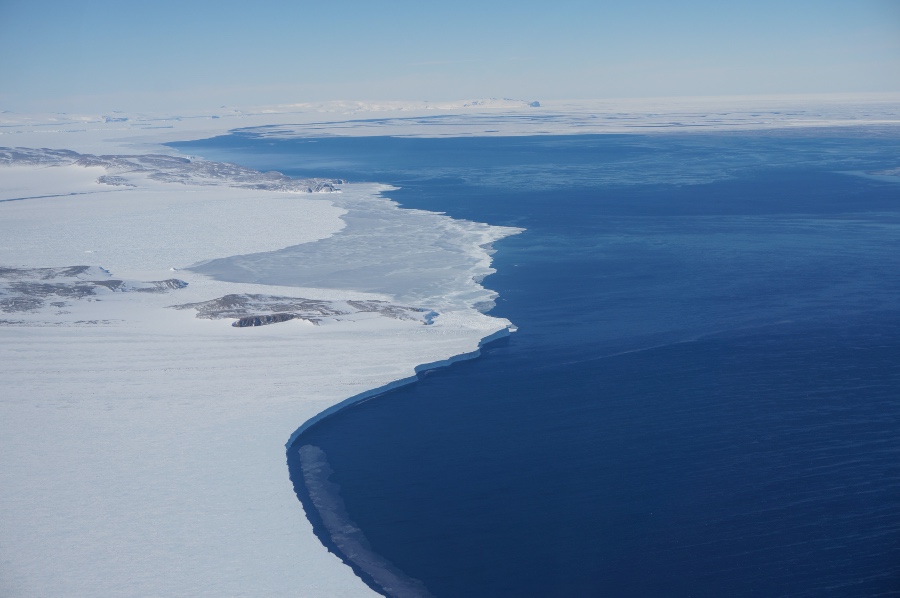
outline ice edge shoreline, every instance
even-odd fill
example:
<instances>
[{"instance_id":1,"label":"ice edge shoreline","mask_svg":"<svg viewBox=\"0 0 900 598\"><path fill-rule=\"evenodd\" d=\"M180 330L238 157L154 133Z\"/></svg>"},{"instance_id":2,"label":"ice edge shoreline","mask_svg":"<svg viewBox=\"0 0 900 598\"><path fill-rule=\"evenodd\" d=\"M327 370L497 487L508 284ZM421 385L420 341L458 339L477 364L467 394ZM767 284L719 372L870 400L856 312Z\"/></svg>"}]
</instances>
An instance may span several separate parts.
<instances>
[{"instance_id":1,"label":"ice edge shoreline","mask_svg":"<svg viewBox=\"0 0 900 598\"><path fill-rule=\"evenodd\" d=\"M393 596L396 589L398 597L434 598L418 580L409 577L395 566L367 548L368 544L363 535L363 546L349 552L341 547L341 543L333 535L333 531L325 521L325 517L310 492L306 466L302 462L301 450L304 432L321 422L354 405L383 395L391 391L418 381L421 373L453 365L454 363L476 359L481 356L482 348L493 342L506 338L516 330L513 324L508 325L480 339L477 346L473 351L458 354L448 358L415 366L413 375L396 380L350 397L322 411L305 422L291 435L285 446L286 452L285 457L290 480L296 497L302 508L315 536L324 547L350 569L361 582L375 593L386 596ZM341 522L341 528L355 529L362 533L351 520L346 519ZM383 575L376 575L372 570L371 556L379 560L373 565L377 571L387 573L389 579L382 579ZM344 504L338 495L339 505ZM361 547L364 554L358 553ZM323 461L327 469L329 464ZM328 476L323 480L327 484Z\"/></svg>"},{"instance_id":2,"label":"ice edge shoreline","mask_svg":"<svg viewBox=\"0 0 900 598\"><path fill-rule=\"evenodd\" d=\"M431 370L450 366L455 363L475 359L481 355L481 348L492 342L507 337L512 333L510 324L505 327L484 337L480 340L476 349L472 351L455 355L446 359L418 365L414 367L414 375L398 379L376 388L354 395L327 408L306 421L293 433L285 445L288 451L304 432L319 422L353 405L368 399L374 398L397 388L411 384L419 380L419 374Z\"/></svg>"},{"instance_id":3,"label":"ice edge shoreline","mask_svg":"<svg viewBox=\"0 0 900 598\"><path fill-rule=\"evenodd\" d=\"M422 373L442 367L447 367L457 362L474 359L480 356L482 347L492 342L507 337L516 327L503 318L490 318L495 321L490 327L480 329L478 335L494 330L479 339L474 349L468 351L477 335L469 336L464 346L454 348L464 351L446 358L413 366L413 374L351 396L332 405L305 421L290 437L285 446L288 452L310 427L352 405L384 394L392 390L417 381ZM485 290L480 283L487 276L495 271L490 267L493 243L503 238L519 233L520 229L509 227L490 227L492 232L483 232L477 245L479 258L472 268L478 273L471 278L481 290ZM371 590L380 593L378 587L369 583L366 577L360 575L352 561L344 552L336 550L325 538L316 533L316 540L351 568L353 575ZM203 184L212 188L223 186L234 186L234 180L226 176L212 182L191 180L183 181L160 181L164 183ZM102 163L101 167L108 172L115 166L125 170L123 174L130 175L135 171L140 179L149 172L154 173L158 171L149 169L133 171L131 164L123 165ZM102 156L98 159L109 158L108 163L117 158L138 160L144 158L155 158L153 154L130 154L126 156ZM409 210L404 207L385 197L393 210ZM201 160L195 161L213 168L223 163ZM67 154L58 163L54 162L53 166L71 165L65 158L72 157ZM29 150L40 157L54 150ZM144 181L135 177L133 187L143 186ZM257 171L246 169L241 172L250 175L259 175ZM467 306L469 310L476 309L476 304L469 302ZM383 196L383 192L390 188L386 186L379 190L378 195ZM259 191L283 191L283 189L274 189L264 188ZM415 363L414 358L404 362L410 365ZM300 502L305 506L301 497L294 494L294 500L301 498ZM493 299L497 293L489 292ZM179 161L176 166L184 164ZM459 219L447 217L454 221ZM463 232L470 231L464 227ZM335 201L329 201L333 206ZM400 371L396 375L403 375ZM500 230L505 230L501 235Z\"/></svg>"}]
</instances>

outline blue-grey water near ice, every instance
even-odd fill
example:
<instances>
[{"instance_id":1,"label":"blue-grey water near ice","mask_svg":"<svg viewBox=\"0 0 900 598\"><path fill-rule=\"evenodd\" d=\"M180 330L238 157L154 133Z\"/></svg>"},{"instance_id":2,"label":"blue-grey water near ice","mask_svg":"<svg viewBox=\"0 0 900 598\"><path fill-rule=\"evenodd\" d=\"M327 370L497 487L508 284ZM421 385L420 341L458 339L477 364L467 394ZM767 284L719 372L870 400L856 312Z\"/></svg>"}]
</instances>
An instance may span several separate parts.
<instances>
[{"instance_id":1,"label":"blue-grey water near ice","mask_svg":"<svg viewBox=\"0 0 900 598\"><path fill-rule=\"evenodd\" d=\"M399 185L390 195L406 206L444 211L453 216L529 229L497 244L496 269L484 283L501 293L494 314L510 318L520 329L510 339L490 345L482 358L426 374L418 383L344 410L307 430L289 452L293 481L321 540L347 560L323 518L351 521L360 529L350 535L375 557L353 569L375 589L405 596L427 591L437 597L560 596L900 596L900 182L851 174L900 167L900 137L875 131L830 131L798 133L437 139L343 138L281 140L254 136L252 131L180 146L184 151L296 175L334 176ZM306 486L298 457L300 446L322 461ZM394 577L379 579L379 566Z\"/></svg>"}]
</instances>

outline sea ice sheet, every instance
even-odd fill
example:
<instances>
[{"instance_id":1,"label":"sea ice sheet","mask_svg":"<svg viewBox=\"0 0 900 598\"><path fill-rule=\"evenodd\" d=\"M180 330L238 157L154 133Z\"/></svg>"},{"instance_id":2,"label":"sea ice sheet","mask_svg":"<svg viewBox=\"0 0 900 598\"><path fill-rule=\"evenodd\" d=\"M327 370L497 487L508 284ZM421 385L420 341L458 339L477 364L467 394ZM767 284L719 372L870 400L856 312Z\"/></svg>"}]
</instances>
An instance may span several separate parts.
<instances>
[{"instance_id":1,"label":"sea ice sheet","mask_svg":"<svg viewBox=\"0 0 900 598\"><path fill-rule=\"evenodd\" d=\"M378 195L381 186L343 185L341 194L244 187L246 181L153 177L154 172L110 172L110 168L67 164L0 166L0 189L8 198L28 190L28 199L0 203L0 265L6 268L0 295L16 313L0 313L0 375L5 380L0 406L0 527L0 596L192 596L370 596L373 592L318 542L294 494L285 463L284 444L299 425L346 398L412 376L416 365L475 351L480 339L506 329L508 321L487 316L457 300L437 315L398 301L392 294L310 287L311 279L288 279L291 286L219 281L181 267L237 254L259 254L321 241L340 231L356 205L378 205L386 240L392 217L403 222L403 211ZM234 327L231 319L197 318L198 309L171 309L175 305L206 305L228 296L248 296L247 310L320 307L335 316L316 322L299 317L264 326ZM476 245L464 252L464 242L490 240L507 232L465 222L451 254L461 261L446 287L432 278L433 293L465 279L465 292L479 294L473 279L489 268L489 253ZM101 176L117 176L116 185L95 182ZM442 235L455 234L448 222ZM81 195L58 193L73 188Z\"/></svg>"}]
</instances>

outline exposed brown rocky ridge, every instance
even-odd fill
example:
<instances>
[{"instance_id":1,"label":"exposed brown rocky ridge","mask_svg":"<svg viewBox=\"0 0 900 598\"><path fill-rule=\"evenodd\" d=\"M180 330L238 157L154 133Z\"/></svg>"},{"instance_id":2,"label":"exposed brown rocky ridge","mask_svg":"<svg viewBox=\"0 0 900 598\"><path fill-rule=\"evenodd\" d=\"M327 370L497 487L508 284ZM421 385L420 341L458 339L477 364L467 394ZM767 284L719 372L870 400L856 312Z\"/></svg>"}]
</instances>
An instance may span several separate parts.
<instances>
[{"instance_id":1,"label":"exposed brown rocky ridge","mask_svg":"<svg viewBox=\"0 0 900 598\"><path fill-rule=\"evenodd\" d=\"M200 185L225 185L241 188L297 192L331 192L336 190L334 186L345 182L340 179L294 179L277 172L261 172L233 164L157 154L135 155L103 155L81 154L68 150L17 148L0 147L0 165L31 165L52 166L75 165L104 168L108 174L97 178L100 183L117 186L133 186L124 175L132 173L144 174L155 180Z\"/></svg>"},{"instance_id":2,"label":"exposed brown rocky ridge","mask_svg":"<svg viewBox=\"0 0 900 598\"><path fill-rule=\"evenodd\" d=\"M26 268L0 267L0 313L19 314L28 320L0 319L0 325L54 325L58 316L73 313L67 310L79 301L98 301L110 293L165 293L186 287L187 283L176 278L157 281L139 281L114 279L107 270L99 267L82 265L56 268ZM425 309L398 305L378 300L318 300L295 297L254 294L230 294L213 300L169 306L177 310L195 309L197 317L205 319L233 319L232 325L236 327L261 326L299 319L318 325L327 321L348 320L369 314L430 324L437 313ZM90 324L94 321L78 320L77 324Z\"/></svg>"},{"instance_id":3,"label":"exposed brown rocky ridge","mask_svg":"<svg viewBox=\"0 0 900 598\"><path fill-rule=\"evenodd\" d=\"M72 266L57 268L20 268L0 267L0 312L11 313L33 313L48 305L60 309L66 307L69 301L95 297L98 293L119 292L161 293L186 287L187 283L178 279L169 279L150 282L117 280L109 277L109 272L99 267L85 266Z\"/></svg>"},{"instance_id":4,"label":"exposed brown rocky ridge","mask_svg":"<svg viewBox=\"0 0 900 598\"><path fill-rule=\"evenodd\" d=\"M300 319L317 324L327 320L338 320L362 313L374 313L394 319L420 321L426 324L430 324L436 313L420 308L400 306L383 301L369 300L327 301L292 297L255 294L230 294L210 301L170 306L174 309L196 309L198 318L211 319L235 319L232 325L236 327L262 326L296 319Z\"/></svg>"}]
</instances>

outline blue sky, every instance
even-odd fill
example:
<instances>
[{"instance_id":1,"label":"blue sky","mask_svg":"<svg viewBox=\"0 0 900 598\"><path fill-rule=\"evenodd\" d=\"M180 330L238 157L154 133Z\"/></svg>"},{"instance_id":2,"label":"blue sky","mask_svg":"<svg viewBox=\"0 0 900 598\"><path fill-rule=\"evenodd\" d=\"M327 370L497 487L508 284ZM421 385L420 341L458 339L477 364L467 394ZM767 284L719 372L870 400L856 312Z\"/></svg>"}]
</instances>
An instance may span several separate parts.
<instances>
[{"instance_id":1,"label":"blue sky","mask_svg":"<svg viewBox=\"0 0 900 598\"><path fill-rule=\"evenodd\" d=\"M158 0L144 2L0 0L0 108L13 110L168 109L345 99L445 100L467 98L504 97L541 100L661 96L900 91L900 0L816 0L736 2L673 1L587 2L568 0L428 3L420 1L219 2Z\"/></svg>"}]
</instances>

